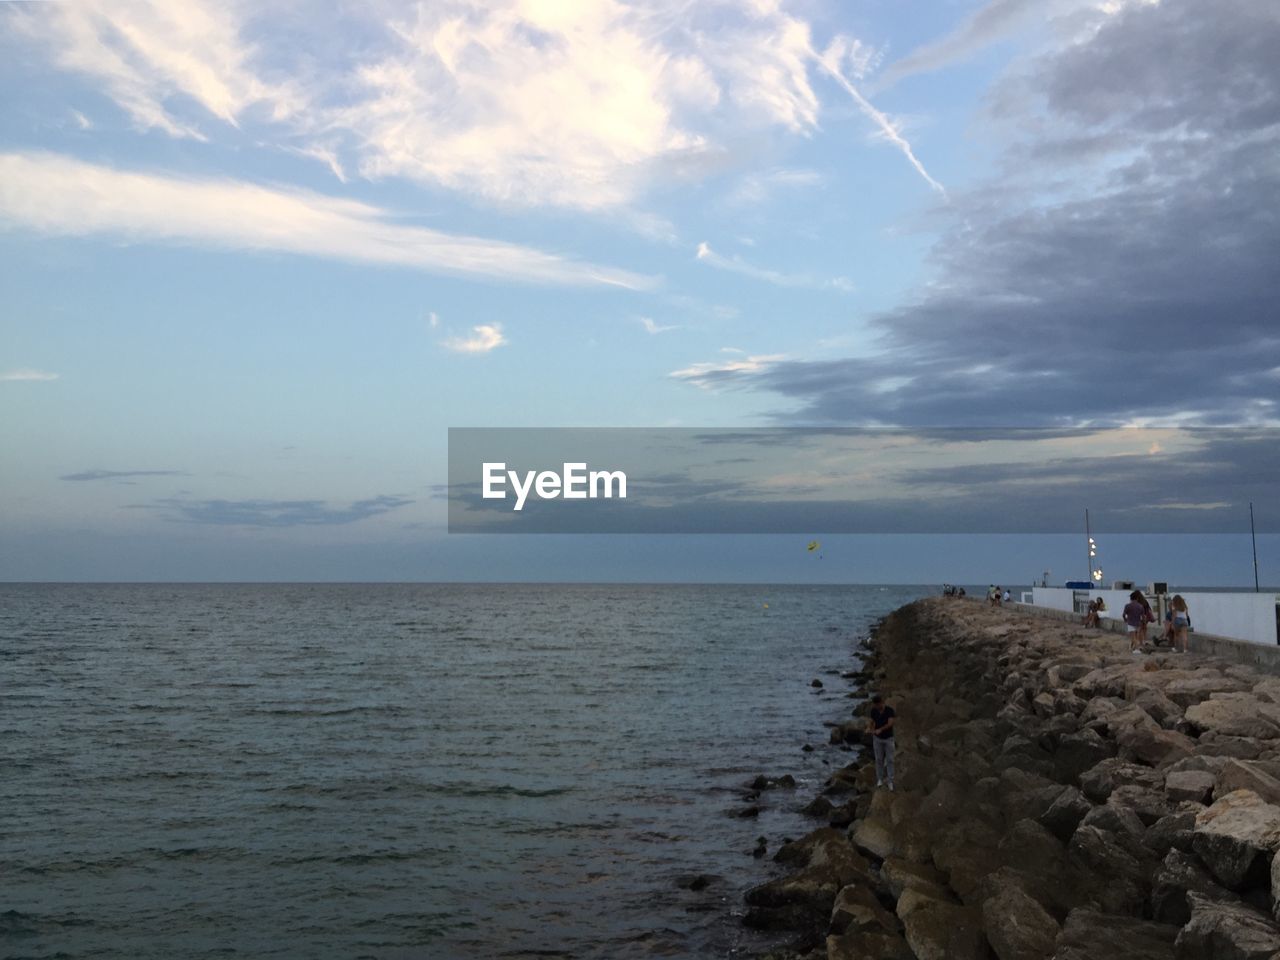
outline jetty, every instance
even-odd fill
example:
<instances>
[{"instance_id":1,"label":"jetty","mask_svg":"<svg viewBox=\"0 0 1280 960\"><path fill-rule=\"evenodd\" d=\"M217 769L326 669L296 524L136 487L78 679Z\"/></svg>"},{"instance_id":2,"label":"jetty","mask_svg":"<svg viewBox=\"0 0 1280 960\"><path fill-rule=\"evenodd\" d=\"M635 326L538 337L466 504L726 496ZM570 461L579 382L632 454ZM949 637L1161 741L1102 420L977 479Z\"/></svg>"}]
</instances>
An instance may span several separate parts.
<instances>
[{"instance_id":1,"label":"jetty","mask_svg":"<svg viewBox=\"0 0 1280 960\"><path fill-rule=\"evenodd\" d=\"M1268 666L1205 653L1132 655L1123 637L1015 607L996 608L951 597L914 602L889 616L868 641L854 679L855 715L831 728L832 753L864 742L866 697L880 692L897 711L897 790L877 789L868 754L836 769L805 809L816 829L777 851L771 877L746 893L746 924L789 934L791 944L769 956L829 960L1280 960L1280 676Z\"/></svg>"}]
</instances>

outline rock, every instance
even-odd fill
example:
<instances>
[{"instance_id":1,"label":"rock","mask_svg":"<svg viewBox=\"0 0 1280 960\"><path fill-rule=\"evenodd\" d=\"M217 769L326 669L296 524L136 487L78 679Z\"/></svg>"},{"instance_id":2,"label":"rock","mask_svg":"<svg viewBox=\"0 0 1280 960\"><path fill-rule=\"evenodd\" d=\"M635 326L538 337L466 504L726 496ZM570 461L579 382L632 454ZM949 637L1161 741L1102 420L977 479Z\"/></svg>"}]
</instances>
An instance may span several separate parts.
<instances>
[{"instance_id":1,"label":"rock","mask_svg":"<svg viewBox=\"0 0 1280 960\"><path fill-rule=\"evenodd\" d=\"M896 917L884 908L870 888L862 884L855 883L841 888L836 897L832 911L829 929L831 933L842 934L849 932L871 932L895 935L899 932Z\"/></svg>"},{"instance_id":2,"label":"rock","mask_svg":"<svg viewBox=\"0 0 1280 960\"><path fill-rule=\"evenodd\" d=\"M1273 914L1276 920L1280 923L1280 855L1273 856L1271 871L1271 897L1273 909Z\"/></svg>"},{"instance_id":3,"label":"rock","mask_svg":"<svg viewBox=\"0 0 1280 960\"><path fill-rule=\"evenodd\" d=\"M1191 909L1187 896L1190 891L1215 899L1234 899L1234 895L1214 882L1198 860L1182 851L1174 849L1168 853L1154 876L1151 900L1153 919L1181 927L1191 919Z\"/></svg>"},{"instance_id":4,"label":"rock","mask_svg":"<svg viewBox=\"0 0 1280 960\"><path fill-rule=\"evenodd\" d=\"M880 876L895 900L899 898L909 889L923 890L941 898L945 897L946 881L942 874L932 867L897 857L889 857L881 865Z\"/></svg>"},{"instance_id":5,"label":"rock","mask_svg":"<svg viewBox=\"0 0 1280 960\"><path fill-rule=\"evenodd\" d=\"M1178 933L1178 928L1156 923L1136 921L1132 917L1107 915L1090 908L1081 908L1071 911L1058 938L1055 960L1161 960L1173 960L1175 939Z\"/></svg>"},{"instance_id":6,"label":"rock","mask_svg":"<svg viewBox=\"0 0 1280 960\"><path fill-rule=\"evenodd\" d=\"M1128 730L1116 738L1120 748L1120 755L1153 766L1159 766L1188 757L1194 752L1196 745L1192 739L1184 734L1173 730L1141 727Z\"/></svg>"},{"instance_id":7,"label":"rock","mask_svg":"<svg viewBox=\"0 0 1280 960\"><path fill-rule=\"evenodd\" d=\"M1017 822L1002 839L998 848L1005 861L1013 865L1034 864L1038 870L1052 872L1060 865L1065 853L1065 845L1036 820L1024 819Z\"/></svg>"},{"instance_id":8,"label":"rock","mask_svg":"<svg viewBox=\"0 0 1280 960\"><path fill-rule=\"evenodd\" d=\"M989 942L999 960L1045 960L1053 955L1060 928L1058 924L1037 901L1015 886L1007 886L985 900L982 906L982 918Z\"/></svg>"},{"instance_id":9,"label":"rock","mask_svg":"<svg viewBox=\"0 0 1280 960\"><path fill-rule=\"evenodd\" d=\"M1088 798L1096 803L1103 803L1117 787L1128 784L1134 784L1154 789L1163 789L1163 776L1150 768L1117 758L1111 758L1103 761L1079 777L1081 789Z\"/></svg>"},{"instance_id":10,"label":"rock","mask_svg":"<svg viewBox=\"0 0 1280 960\"><path fill-rule=\"evenodd\" d=\"M895 838L892 824L885 817L869 816L856 822L850 838L855 848L864 854L883 861L895 852Z\"/></svg>"},{"instance_id":11,"label":"rock","mask_svg":"<svg viewBox=\"0 0 1280 960\"><path fill-rule=\"evenodd\" d=\"M1119 699L1123 698L1127 681L1136 668L1130 660L1093 670L1074 682L1073 691L1082 698L1107 697Z\"/></svg>"},{"instance_id":12,"label":"rock","mask_svg":"<svg viewBox=\"0 0 1280 960\"><path fill-rule=\"evenodd\" d=\"M1068 846L1068 863L1085 875L1105 879L1097 883L1092 893L1098 904L1104 911L1138 917L1142 915L1149 887L1148 871L1144 864L1128 850L1120 835L1083 823L1074 834Z\"/></svg>"},{"instance_id":13,"label":"rock","mask_svg":"<svg viewBox=\"0 0 1280 960\"><path fill-rule=\"evenodd\" d=\"M905 940L899 934L890 935L879 933L854 932L836 936L829 936L826 941L826 960L888 960L915 960Z\"/></svg>"},{"instance_id":14,"label":"rock","mask_svg":"<svg viewBox=\"0 0 1280 960\"><path fill-rule=\"evenodd\" d=\"M1180 811L1162 818L1146 830L1143 840L1145 845L1159 856L1163 856L1171 849L1175 848L1185 852L1191 852L1195 825L1196 811Z\"/></svg>"},{"instance_id":15,"label":"rock","mask_svg":"<svg viewBox=\"0 0 1280 960\"><path fill-rule=\"evenodd\" d=\"M1213 669L1205 668L1165 684L1164 693L1169 699L1185 709L1191 707L1209 699L1213 693L1242 691L1248 689L1248 685L1238 680L1227 677Z\"/></svg>"},{"instance_id":16,"label":"rock","mask_svg":"<svg viewBox=\"0 0 1280 960\"><path fill-rule=\"evenodd\" d=\"M1193 849L1220 883L1235 891L1270 881L1267 874L1270 858L1280 846L1280 807L1266 803L1252 791L1238 790L1222 797L1198 815L1192 842Z\"/></svg>"},{"instance_id":17,"label":"rock","mask_svg":"<svg viewBox=\"0 0 1280 960\"><path fill-rule=\"evenodd\" d=\"M823 682L819 679L816 678L811 681L810 687L817 689L820 689L824 687Z\"/></svg>"},{"instance_id":18,"label":"rock","mask_svg":"<svg viewBox=\"0 0 1280 960\"><path fill-rule=\"evenodd\" d=\"M1183 928L1176 941L1177 960L1272 960L1280 949L1280 927L1263 913L1243 904L1214 900L1197 893L1187 893L1192 918Z\"/></svg>"},{"instance_id":19,"label":"rock","mask_svg":"<svg viewBox=\"0 0 1280 960\"><path fill-rule=\"evenodd\" d=\"M1146 828L1136 813L1130 808L1109 802L1092 808L1082 821L1083 825L1094 827L1115 834L1136 837L1142 836Z\"/></svg>"},{"instance_id":20,"label":"rock","mask_svg":"<svg viewBox=\"0 0 1280 960\"><path fill-rule=\"evenodd\" d=\"M917 960L985 960L988 956L988 944L975 913L957 904L936 898L915 890L909 890L898 900L897 913L903 924L906 942Z\"/></svg>"},{"instance_id":21,"label":"rock","mask_svg":"<svg viewBox=\"0 0 1280 960\"><path fill-rule=\"evenodd\" d=\"M732 812L731 815L738 818L755 818L759 816L760 810L760 806L752 805Z\"/></svg>"},{"instance_id":22,"label":"rock","mask_svg":"<svg viewBox=\"0 0 1280 960\"><path fill-rule=\"evenodd\" d=\"M802 870L749 889L744 897L749 908L743 923L759 929L792 929L825 930L838 892L844 887L857 882L870 886L874 881L865 860L856 854L839 831L826 828L814 832L799 841L785 844L774 859L784 863L805 863Z\"/></svg>"},{"instance_id":23,"label":"rock","mask_svg":"<svg viewBox=\"0 0 1280 960\"><path fill-rule=\"evenodd\" d=\"M1261 755L1263 748L1261 742L1245 737L1232 737L1222 736L1212 733L1206 733L1201 736L1197 744L1197 753L1202 756L1213 758L1233 758L1249 760L1257 759Z\"/></svg>"},{"instance_id":24,"label":"rock","mask_svg":"<svg viewBox=\"0 0 1280 960\"><path fill-rule=\"evenodd\" d=\"M1115 745L1103 739L1093 729L1085 729L1061 738L1053 755L1055 775L1063 783L1077 783L1081 774L1094 767L1102 761L1115 755Z\"/></svg>"},{"instance_id":25,"label":"rock","mask_svg":"<svg viewBox=\"0 0 1280 960\"><path fill-rule=\"evenodd\" d=\"M1184 708L1172 700L1161 691L1150 686L1139 691L1132 701L1140 707L1154 720L1166 729L1183 716Z\"/></svg>"},{"instance_id":26,"label":"rock","mask_svg":"<svg viewBox=\"0 0 1280 960\"><path fill-rule=\"evenodd\" d=\"M1076 787L1066 786L1040 817L1040 822L1061 841L1067 842L1085 816L1093 807L1088 800Z\"/></svg>"},{"instance_id":27,"label":"rock","mask_svg":"<svg viewBox=\"0 0 1280 960\"><path fill-rule=\"evenodd\" d=\"M803 815L812 817L825 818L830 815L835 806L825 796L819 796L815 798L800 811Z\"/></svg>"},{"instance_id":28,"label":"rock","mask_svg":"<svg viewBox=\"0 0 1280 960\"><path fill-rule=\"evenodd\" d=\"M1191 801L1199 803L1207 803L1211 799L1216 779L1213 773L1200 770L1184 770L1166 774L1165 785L1166 796L1173 802Z\"/></svg>"},{"instance_id":29,"label":"rock","mask_svg":"<svg viewBox=\"0 0 1280 960\"><path fill-rule=\"evenodd\" d=\"M1124 784L1113 790L1107 800L1108 804L1126 807L1134 811L1142 821L1144 827L1153 824L1163 817L1173 812L1169 802L1163 790L1136 784Z\"/></svg>"},{"instance_id":30,"label":"rock","mask_svg":"<svg viewBox=\"0 0 1280 960\"><path fill-rule=\"evenodd\" d=\"M1185 715L1187 720L1201 731L1212 731L1221 735L1251 738L1256 740L1280 738L1280 726L1260 715L1261 702L1251 697L1242 696L1229 699L1209 699L1188 708Z\"/></svg>"},{"instance_id":31,"label":"rock","mask_svg":"<svg viewBox=\"0 0 1280 960\"><path fill-rule=\"evenodd\" d=\"M1280 780L1274 776L1260 763L1243 762L1235 759L1227 759L1220 769L1216 781L1215 796L1221 796L1239 789L1251 790L1267 803L1280 805Z\"/></svg>"},{"instance_id":32,"label":"rock","mask_svg":"<svg viewBox=\"0 0 1280 960\"><path fill-rule=\"evenodd\" d=\"M1107 715L1124 706L1125 700L1115 697L1094 697L1086 702L1086 707L1079 715L1079 720L1083 725L1104 719Z\"/></svg>"}]
</instances>

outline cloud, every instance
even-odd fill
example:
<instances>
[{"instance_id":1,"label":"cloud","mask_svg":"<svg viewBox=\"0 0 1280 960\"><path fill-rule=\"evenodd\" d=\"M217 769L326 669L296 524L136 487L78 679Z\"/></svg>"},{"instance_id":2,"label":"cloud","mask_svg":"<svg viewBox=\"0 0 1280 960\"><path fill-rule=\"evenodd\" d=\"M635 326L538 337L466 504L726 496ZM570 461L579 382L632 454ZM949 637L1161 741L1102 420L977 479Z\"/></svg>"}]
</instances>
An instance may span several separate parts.
<instances>
[{"instance_id":1,"label":"cloud","mask_svg":"<svg viewBox=\"0 0 1280 960\"><path fill-rule=\"evenodd\" d=\"M29 368L20 368L0 373L0 382L33 382L52 381L60 378L60 374Z\"/></svg>"},{"instance_id":2,"label":"cloud","mask_svg":"<svg viewBox=\"0 0 1280 960\"><path fill-rule=\"evenodd\" d=\"M381 495L368 499L355 501L345 506L332 505L326 500L260 500L254 499L232 500L219 499L201 500L166 498L147 504L131 505L135 509L159 510L171 521L208 525L261 527L267 528L345 525L385 514L414 502L402 497Z\"/></svg>"},{"instance_id":3,"label":"cloud","mask_svg":"<svg viewBox=\"0 0 1280 960\"><path fill-rule=\"evenodd\" d=\"M721 168L727 142L773 130L806 137L817 130L822 105L813 80L818 72L834 73L882 131L923 171L892 122L865 102L844 77L862 78L878 61L879 53L849 35L830 37L824 58L813 52L813 24L775 2L653 0L531 3L526 0L448 0L404 6L252 5L238 3L80 0L70 4L38 4L10 18L22 35L45 50L56 67L87 78L141 129L202 141L233 127L252 132L259 141L317 159L342 180L353 170L368 178L398 177L511 207L550 206L619 214L633 207L654 180L682 180ZM670 235L667 224L634 210L616 221L655 235Z\"/></svg>"},{"instance_id":4,"label":"cloud","mask_svg":"<svg viewBox=\"0 0 1280 960\"><path fill-rule=\"evenodd\" d=\"M1280 294L1274 251L1280 248L1280 222L1273 213L1280 190L1280 89L1280 8L1237 0L1210 5L1187 0L1121 8L1092 31L1016 67L989 96L992 114L1010 134L996 178L952 199L941 237L931 252L931 279L897 307L872 319L876 352L857 357L796 359L716 373L717 382L773 392L787 401L785 418L814 423L984 424L1267 423L1280 421L1275 377L1280 351L1274 313Z\"/></svg>"},{"instance_id":5,"label":"cloud","mask_svg":"<svg viewBox=\"0 0 1280 960\"><path fill-rule=\"evenodd\" d=\"M61 480L78 482L104 480L114 480L135 477L164 476L187 476L186 472L170 470L146 470L124 471L98 470L88 470L77 473L60 476Z\"/></svg>"},{"instance_id":6,"label":"cloud","mask_svg":"<svg viewBox=\"0 0 1280 960\"><path fill-rule=\"evenodd\" d=\"M803 287L815 289L832 289L844 292L852 292L855 288L853 283L846 277L837 277L824 280L805 274L791 274L753 265L736 256L726 257L716 252L705 242L700 242L696 250L696 259L709 266L743 275L772 284L785 287Z\"/></svg>"},{"instance_id":7,"label":"cloud","mask_svg":"<svg viewBox=\"0 0 1280 960\"><path fill-rule=\"evenodd\" d=\"M640 317L639 321L649 335L656 335L673 330L680 329L675 325L659 325L651 317Z\"/></svg>"},{"instance_id":8,"label":"cloud","mask_svg":"<svg viewBox=\"0 0 1280 960\"><path fill-rule=\"evenodd\" d=\"M508 343L499 324L474 325L471 337L455 337L449 338L442 342L443 346L452 351L464 353L486 353Z\"/></svg>"},{"instance_id":9,"label":"cloud","mask_svg":"<svg viewBox=\"0 0 1280 960\"><path fill-rule=\"evenodd\" d=\"M748 356L738 360L724 360L696 363L671 373L670 377L688 382L703 388L711 388L721 385L736 385L741 378L759 375L769 370L776 364L784 360L785 354ZM742 353L732 348L724 348L723 352Z\"/></svg>"},{"instance_id":10,"label":"cloud","mask_svg":"<svg viewBox=\"0 0 1280 960\"><path fill-rule=\"evenodd\" d=\"M990 0L961 21L951 32L936 40L923 45L889 66L880 77L880 85L888 85L913 75L935 71L972 57L985 48L1008 37L1032 20L1041 21L1046 17L1074 7L1096 4L1096 0Z\"/></svg>"},{"instance_id":11,"label":"cloud","mask_svg":"<svg viewBox=\"0 0 1280 960\"><path fill-rule=\"evenodd\" d=\"M762 203L769 199L777 190L810 187L823 183L823 176L816 171L805 169L775 169L759 173L749 174L743 177L728 198L730 204L747 205L754 205ZM747 245L754 245L753 241L743 239Z\"/></svg>"},{"instance_id":12,"label":"cloud","mask_svg":"<svg viewBox=\"0 0 1280 960\"><path fill-rule=\"evenodd\" d=\"M94 165L56 154L0 153L0 222L53 235L107 234L148 241L177 241L233 250L269 250L350 262L389 265L435 272L536 283L580 286L609 285L641 290L652 286L655 280L629 272L569 259L529 247L395 223L388 212L374 206L305 191L278 189L240 181L173 177Z\"/></svg>"},{"instance_id":13,"label":"cloud","mask_svg":"<svg viewBox=\"0 0 1280 960\"><path fill-rule=\"evenodd\" d=\"M40 4L6 18L16 31L47 47L56 66L92 78L100 90L112 98L141 130L158 129L174 137L206 138L195 123L176 116L176 102L186 97L220 120L233 125L251 106L262 105L271 118L279 121L296 114L306 102L294 81L271 82L262 78L255 68L256 50L242 38L246 25L237 18L238 5L200 2L167 3L159 0L78 0L72 3Z\"/></svg>"}]
</instances>

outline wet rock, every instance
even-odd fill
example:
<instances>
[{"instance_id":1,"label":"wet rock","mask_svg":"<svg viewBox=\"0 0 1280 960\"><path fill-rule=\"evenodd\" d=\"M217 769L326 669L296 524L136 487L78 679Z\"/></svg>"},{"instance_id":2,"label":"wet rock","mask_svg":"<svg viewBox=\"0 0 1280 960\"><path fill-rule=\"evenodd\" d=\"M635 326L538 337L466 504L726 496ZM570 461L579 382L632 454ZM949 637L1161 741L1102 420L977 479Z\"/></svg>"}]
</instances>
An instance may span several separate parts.
<instances>
[{"instance_id":1,"label":"wet rock","mask_svg":"<svg viewBox=\"0 0 1280 960\"><path fill-rule=\"evenodd\" d=\"M825 796L819 796L814 798L811 802L801 809L801 813L806 816L821 818L827 818L835 806Z\"/></svg>"},{"instance_id":2,"label":"wet rock","mask_svg":"<svg viewBox=\"0 0 1280 960\"><path fill-rule=\"evenodd\" d=\"M1191 801L1199 803L1207 803L1211 799L1216 779L1213 773L1200 770L1184 770L1166 774L1165 785L1166 796L1173 802Z\"/></svg>"},{"instance_id":3,"label":"wet rock","mask_svg":"<svg viewBox=\"0 0 1280 960\"><path fill-rule=\"evenodd\" d=\"M1106 914L1091 908L1082 908L1071 911L1058 938L1055 960L1174 960L1174 941L1178 933L1178 928L1162 924L1136 921L1132 917Z\"/></svg>"},{"instance_id":4,"label":"wet rock","mask_svg":"<svg viewBox=\"0 0 1280 960\"><path fill-rule=\"evenodd\" d=\"M1218 881L1230 889L1237 890L1269 880L1268 870L1271 857L1280 846L1280 807L1266 803L1253 791L1239 790L1223 796L1197 816L1192 843L1193 849Z\"/></svg>"},{"instance_id":5,"label":"wet rock","mask_svg":"<svg viewBox=\"0 0 1280 960\"><path fill-rule=\"evenodd\" d=\"M760 806L752 805L732 812L731 816L745 819L758 817L761 810Z\"/></svg>"},{"instance_id":6,"label":"wet rock","mask_svg":"<svg viewBox=\"0 0 1280 960\"><path fill-rule=\"evenodd\" d=\"M1076 787L1066 786L1040 817L1040 822L1061 841L1067 842L1085 816L1092 808L1092 804Z\"/></svg>"},{"instance_id":7,"label":"wet rock","mask_svg":"<svg viewBox=\"0 0 1280 960\"><path fill-rule=\"evenodd\" d=\"M817 689L820 689L824 687L823 682L819 679L816 678L811 681L810 687Z\"/></svg>"},{"instance_id":8,"label":"wet rock","mask_svg":"<svg viewBox=\"0 0 1280 960\"><path fill-rule=\"evenodd\" d=\"M999 960L1045 960L1053 954L1060 929L1058 924L1035 899L1016 886L1007 886L985 900L982 906L982 919L991 947Z\"/></svg>"},{"instance_id":9,"label":"wet rock","mask_svg":"<svg viewBox=\"0 0 1280 960\"><path fill-rule=\"evenodd\" d=\"M1194 892L1187 895L1191 910L1191 919L1183 928L1176 941L1177 960L1272 960L1280 950L1280 926L1261 912L1241 903L1215 900Z\"/></svg>"},{"instance_id":10,"label":"wet rock","mask_svg":"<svg viewBox=\"0 0 1280 960\"><path fill-rule=\"evenodd\" d=\"M840 935L829 936L826 941L826 960L889 960L916 960L905 940L899 935L863 932L853 932Z\"/></svg>"},{"instance_id":11,"label":"wet rock","mask_svg":"<svg viewBox=\"0 0 1280 960\"><path fill-rule=\"evenodd\" d=\"M756 859L763 858L767 853L767 842L765 837L758 837L756 845L753 849L752 854Z\"/></svg>"},{"instance_id":12,"label":"wet rock","mask_svg":"<svg viewBox=\"0 0 1280 960\"><path fill-rule=\"evenodd\" d=\"M894 935L898 933L898 924L895 916L882 905L870 888L862 884L852 884L842 888L838 893L833 906L829 927L832 934L843 934L847 932L870 932Z\"/></svg>"}]
</instances>

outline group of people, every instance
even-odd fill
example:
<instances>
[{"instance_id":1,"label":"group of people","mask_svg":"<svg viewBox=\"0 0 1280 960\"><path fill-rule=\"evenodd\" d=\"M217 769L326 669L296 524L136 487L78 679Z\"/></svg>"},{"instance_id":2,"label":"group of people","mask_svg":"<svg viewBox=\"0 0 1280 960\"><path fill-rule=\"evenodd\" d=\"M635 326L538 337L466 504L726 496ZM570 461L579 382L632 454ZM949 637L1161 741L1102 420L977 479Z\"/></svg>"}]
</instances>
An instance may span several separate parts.
<instances>
[{"instance_id":1,"label":"group of people","mask_svg":"<svg viewBox=\"0 0 1280 960\"><path fill-rule=\"evenodd\" d=\"M1011 601L1011 594L1009 590L1005 589L998 585L991 585L988 590L987 595L988 603L993 606L1000 606Z\"/></svg>"},{"instance_id":2,"label":"group of people","mask_svg":"<svg viewBox=\"0 0 1280 960\"><path fill-rule=\"evenodd\" d=\"M1138 655L1148 638L1148 626L1157 619L1149 601L1140 590L1133 590L1122 612L1132 654ZM1165 620L1164 630L1157 642L1170 644L1176 652L1186 653L1188 648L1188 635L1191 623L1188 605L1182 595L1178 594L1171 598ZM1101 615L1107 608L1104 599L1099 595L1089 602L1084 623L1086 627L1099 627Z\"/></svg>"},{"instance_id":3,"label":"group of people","mask_svg":"<svg viewBox=\"0 0 1280 960\"><path fill-rule=\"evenodd\" d=\"M943 584L943 596L964 598L967 595L964 587L950 584Z\"/></svg>"}]
</instances>

